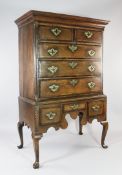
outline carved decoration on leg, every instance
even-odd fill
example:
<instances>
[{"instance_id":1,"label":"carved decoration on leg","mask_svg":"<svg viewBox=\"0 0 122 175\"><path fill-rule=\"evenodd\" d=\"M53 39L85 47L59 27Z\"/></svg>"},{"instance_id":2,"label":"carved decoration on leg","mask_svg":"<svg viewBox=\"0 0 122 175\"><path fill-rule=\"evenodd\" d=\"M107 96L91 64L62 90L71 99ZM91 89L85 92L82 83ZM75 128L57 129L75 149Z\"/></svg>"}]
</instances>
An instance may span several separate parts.
<instances>
[{"instance_id":1,"label":"carved decoration on leg","mask_svg":"<svg viewBox=\"0 0 122 175\"><path fill-rule=\"evenodd\" d=\"M107 133L108 127L108 122L106 121L102 121L101 124L103 127L102 135L101 139L101 143L102 147L106 149L107 148L109 147L106 145L105 144L105 138Z\"/></svg>"},{"instance_id":2,"label":"carved decoration on leg","mask_svg":"<svg viewBox=\"0 0 122 175\"><path fill-rule=\"evenodd\" d=\"M83 135L82 128L82 122L81 122L83 117L83 113L81 112L79 112L79 135Z\"/></svg>"},{"instance_id":3,"label":"carved decoration on leg","mask_svg":"<svg viewBox=\"0 0 122 175\"><path fill-rule=\"evenodd\" d=\"M24 122L18 122L17 126L20 139L20 145L16 147L20 148L19 149L23 148L23 130Z\"/></svg>"},{"instance_id":4,"label":"carved decoration on leg","mask_svg":"<svg viewBox=\"0 0 122 175\"><path fill-rule=\"evenodd\" d=\"M39 167L39 140L41 139L42 135L34 135L32 134L33 143L35 155L35 163L34 161L33 167L34 169L38 169Z\"/></svg>"}]
</instances>

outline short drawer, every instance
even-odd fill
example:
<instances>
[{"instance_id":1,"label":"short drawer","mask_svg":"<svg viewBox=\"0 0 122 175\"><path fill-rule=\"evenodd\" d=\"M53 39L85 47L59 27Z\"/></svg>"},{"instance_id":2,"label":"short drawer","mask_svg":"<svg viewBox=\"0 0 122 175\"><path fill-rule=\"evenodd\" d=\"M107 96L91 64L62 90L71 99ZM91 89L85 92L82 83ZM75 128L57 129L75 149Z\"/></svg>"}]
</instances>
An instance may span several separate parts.
<instances>
[{"instance_id":1,"label":"short drawer","mask_svg":"<svg viewBox=\"0 0 122 175\"><path fill-rule=\"evenodd\" d=\"M40 26L39 29L39 39L42 40L58 40L71 41L73 37L73 34L72 29L66 28L55 26L51 27L47 26Z\"/></svg>"},{"instance_id":2,"label":"short drawer","mask_svg":"<svg viewBox=\"0 0 122 175\"><path fill-rule=\"evenodd\" d=\"M103 114L105 111L104 112L105 108L105 101L101 100L97 100L95 101L89 102L88 106L89 110L89 116L94 116Z\"/></svg>"},{"instance_id":3,"label":"short drawer","mask_svg":"<svg viewBox=\"0 0 122 175\"><path fill-rule=\"evenodd\" d=\"M81 110L86 108L86 103L82 102L73 102L75 103L66 104L65 103L63 107L64 111L70 111Z\"/></svg>"},{"instance_id":4,"label":"short drawer","mask_svg":"<svg viewBox=\"0 0 122 175\"><path fill-rule=\"evenodd\" d=\"M100 62L96 61L89 61L91 60L83 61L76 60L62 61L58 60L54 61L50 61L48 60L46 61L42 60L44 61L39 61L39 69L38 76L43 78L48 77L59 77L79 76L97 76L101 74L101 69L102 67Z\"/></svg>"},{"instance_id":5,"label":"short drawer","mask_svg":"<svg viewBox=\"0 0 122 175\"><path fill-rule=\"evenodd\" d=\"M89 42L102 43L102 32L101 31L87 30L78 29L77 31L76 29L76 40L78 41Z\"/></svg>"},{"instance_id":6,"label":"short drawer","mask_svg":"<svg viewBox=\"0 0 122 175\"><path fill-rule=\"evenodd\" d=\"M80 95L84 94L95 93L100 92L102 88L102 84L100 76L95 78L88 78L76 79L72 79L50 80L41 80L40 83L40 97L55 97L72 95L76 95L80 94Z\"/></svg>"},{"instance_id":7,"label":"short drawer","mask_svg":"<svg viewBox=\"0 0 122 175\"><path fill-rule=\"evenodd\" d=\"M60 109L61 111L60 107L56 106L50 107L52 106L47 106L41 109L40 110L40 124L47 124L58 123L60 121L61 117L61 113Z\"/></svg>"},{"instance_id":8,"label":"short drawer","mask_svg":"<svg viewBox=\"0 0 122 175\"><path fill-rule=\"evenodd\" d=\"M47 58L91 58L89 59L94 58L101 58L102 54L102 50L101 46L85 45L80 45L64 44L51 44L43 43L45 44L40 44L40 50L39 48L40 56L40 57Z\"/></svg>"}]
</instances>

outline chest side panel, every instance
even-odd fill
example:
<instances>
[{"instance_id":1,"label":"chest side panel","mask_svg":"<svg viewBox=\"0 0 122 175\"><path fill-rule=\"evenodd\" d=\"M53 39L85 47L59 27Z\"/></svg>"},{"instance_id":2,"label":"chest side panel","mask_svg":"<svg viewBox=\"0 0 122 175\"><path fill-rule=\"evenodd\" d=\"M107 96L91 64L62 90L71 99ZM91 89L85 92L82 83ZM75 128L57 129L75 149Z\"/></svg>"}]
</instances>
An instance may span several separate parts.
<instances>
[{"instance_id":1,"label":"chest side panel","mask_svg":"<svg viewBox=\"0 0 122 175\"><path fill-rule=\"evenodd\" d=\"M33 99L34 97L34 82L35 84L34 75L34 56L33 41L34 43L33 36L33 25L31 24L29 24L24 26L20 28L19 29L19 82L20 92L20 96L29 98Z\"/></svg>"}]
</instances>

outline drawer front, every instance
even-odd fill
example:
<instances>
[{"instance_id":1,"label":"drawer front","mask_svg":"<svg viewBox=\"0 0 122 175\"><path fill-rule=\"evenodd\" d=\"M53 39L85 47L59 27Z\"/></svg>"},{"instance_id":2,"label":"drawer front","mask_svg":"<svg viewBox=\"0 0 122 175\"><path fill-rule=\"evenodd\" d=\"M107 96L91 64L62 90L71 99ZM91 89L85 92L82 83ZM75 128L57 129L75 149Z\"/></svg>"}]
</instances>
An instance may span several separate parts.
<instances>
[{"instance_id":1,"label":"drawer front","mask_svg":"<svg viewBox=\"0 0 122 175\"><path fill-rule=\"evenodd\" d=\"M78 41L93 42L98 43L102 43L102 32L98 31L88 30L84 30L78 29L76 32L76 40Z\"/></svg>"},{"instance_id":2,"label":"drawer front","mask_svg":"<svg viewBox=\"0 0 122 175\"><path fill-rule=\"evenodd\" d=\"M82 102L73 102L75 103L65 104L63 108L64 108L64 111L72 111L84 109L86 108L86 103Z\"/></svg>"},{"instance_id":3,"label":"drawer front","mask_svg":"<svg viewBox=\"0 0 122 175\"><path fill-rule=\"evenodd\" d=\"M40 124L47 124L58 123L60 121L61 117L60 107L54 106L56 107L52 106L54 107L49 106L48 107L40 109Z\"/></svg>"},{"instance_id":4,"label":"drawer front","mask_svg":"<svg viewBox=\"0 0 122 175\"><path fill-rule=\"evenodd\" d=\"M74 95L81 94L79 95L90 93L100 92L102 87L101 86L101 78L97 77L98 78L90 78L76 79L54 80L44 80L40 81L40 97L52 97L70 95Z\"/></svg>"},{"instance_id":5,"label":"drawer front","mask_svg":"<svg viewBox=\"0 0 122 175\"><path fill-rule=\"evenodd\" d=\"M104 103L106 103L102 100L98 100L100 101L95 101L89 102L89 107L88 105L89 109L89 116L94 116L99 115L104 113Z\"/></svg>"},{"instance_id":6,"label":"drawer front","mask_svg":"<svg viewBox=\"0 0 122 175\"><path fill-rule=\"evenodd\" d=\"M40 50L39 48L40 52L39 50L40 54L40 57L45 57L52 58L56 57L57 58L101 58L102 50L100 46L93 46L89 45L91 46L81 45L74 45L58 44L48 44L44 43L46 44L40 44Z\"/></svg>"},{"instance_id":7,"label":"drawer front","mask_svg":"<svg viewBox=\"0 0 122 175\"><path fill-rule=\"evenodd\" d=\"M40 26L39 29L39 39L42 40L61 40L68 41L72 41L73 35L72 29L64 28L56 26L54 27Z\"/></svg>"},{"instance_id":8,"label":"drawer front","mask_svg":"<svg viewBox=\"0 0 122 175\"><path fill-rule=\"evenodd\" d=\"M39 77L57 77L64 76L64 77L68 76L72 76L89 75L87 76L94 75L100 75L101 71L101 63L96 61L81 61L77 60L61 61L51 61L47 60L49 61L39 61Z\"/></svg>"}]
</instances>

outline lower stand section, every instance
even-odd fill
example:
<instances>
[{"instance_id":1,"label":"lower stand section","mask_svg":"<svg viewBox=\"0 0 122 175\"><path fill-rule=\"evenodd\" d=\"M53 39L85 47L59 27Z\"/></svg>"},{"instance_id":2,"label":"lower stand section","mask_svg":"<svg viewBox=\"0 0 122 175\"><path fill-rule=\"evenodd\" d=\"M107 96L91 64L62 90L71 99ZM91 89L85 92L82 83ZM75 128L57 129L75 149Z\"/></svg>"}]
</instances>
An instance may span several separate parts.
<instances>
[{"instance_id":1,"label":"lower stand section","mask_svg":"<svg viewBox=\"0 0 122 175\"><path fill-rule=\"evenodd\" d=\"M47 131L50 127L54 127L56 130L60 128L64 129L68 127L68 123L65 117L67 113L70 114L71 118L76 119L78 115L79 117L79 135L83 134L82 130L84 125L88 123L92 123L92 122L95 118L103 127L101 139L101 144L103 148L108 148L108 147L105 143L105 138L107 133L108 127L108 123L106 117L106 99L103 95L100 99L99 95L96 99L96 97L88 99L84 99L81 101L76 99L74 102L69 102L69 100L63 102L63 104L61 100L60 104L56 103L49 105L51 104L44 104L41 106L40 102L37 106L37 104L33 105L27 102L23 102L23 100L20 100L20 121L24 121L22 122L18 122L18 131L20 139L20 144L18 147L19 149L23 148L23 127L27 122L27 126L29 126L32 132L33 146L34 146L35 160L33 164L33 169L38 169L39 167L39 141L41 138L43 133L46 133Z\"/></svg>"}]
</instances>

